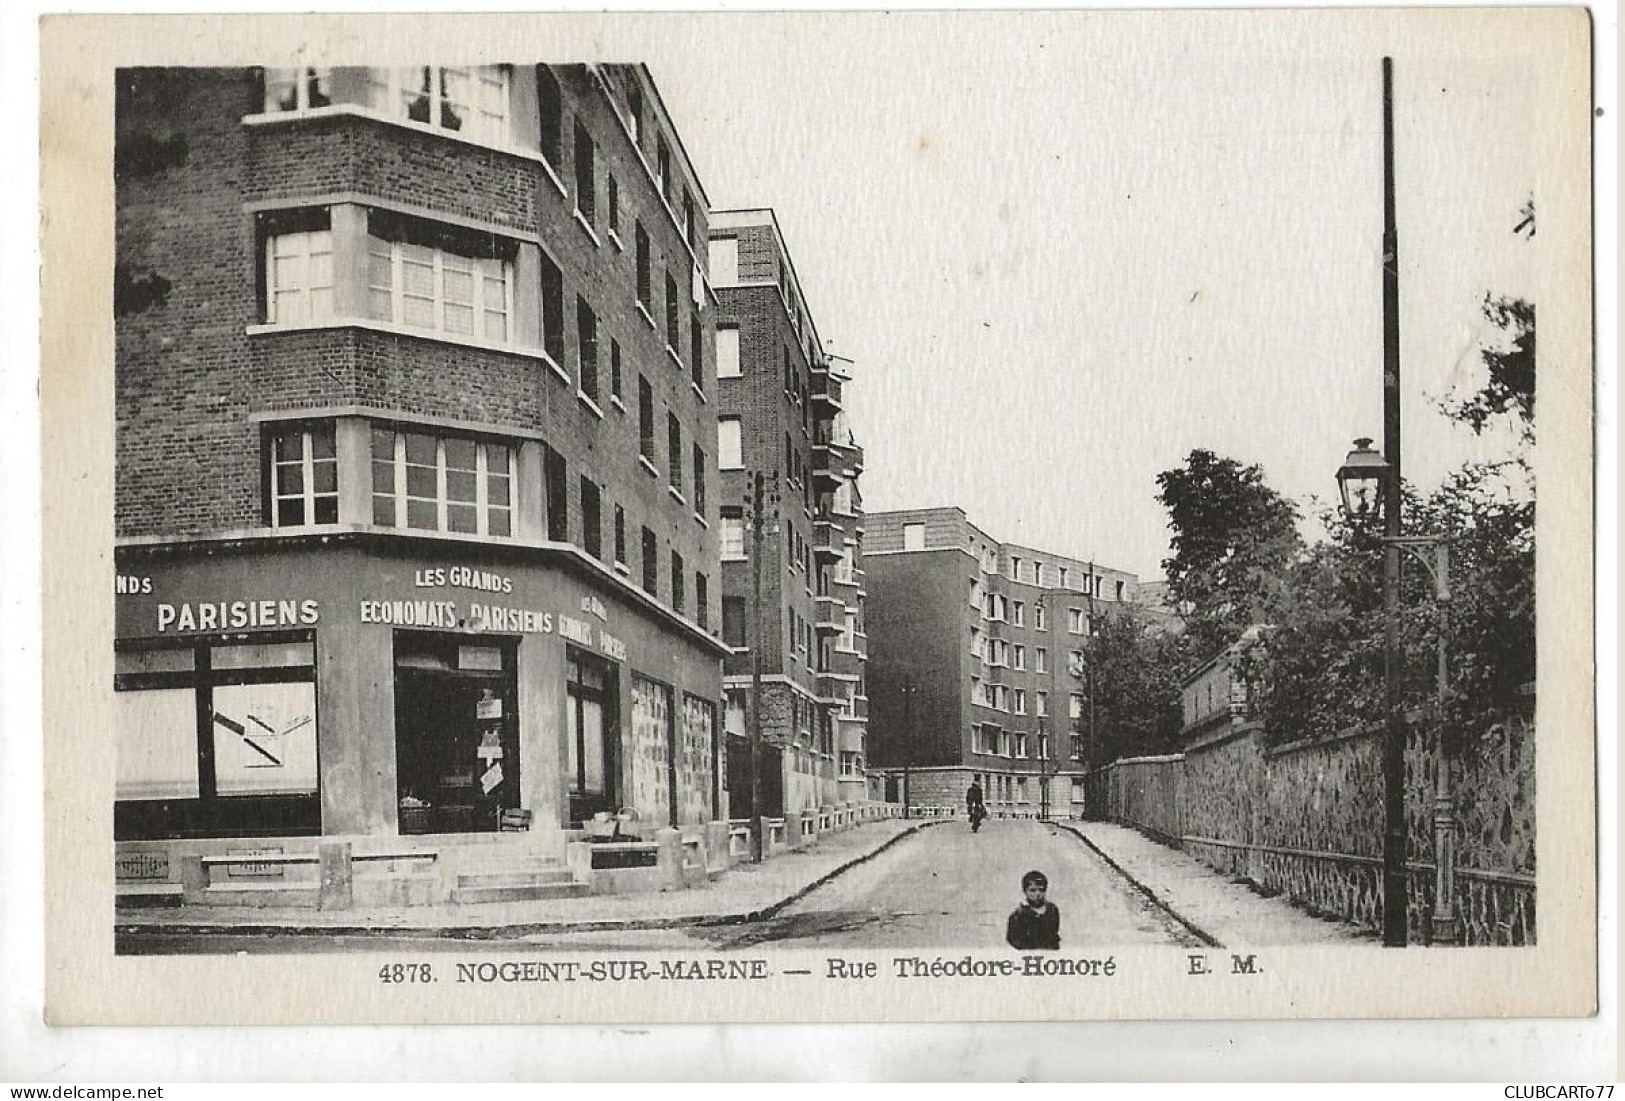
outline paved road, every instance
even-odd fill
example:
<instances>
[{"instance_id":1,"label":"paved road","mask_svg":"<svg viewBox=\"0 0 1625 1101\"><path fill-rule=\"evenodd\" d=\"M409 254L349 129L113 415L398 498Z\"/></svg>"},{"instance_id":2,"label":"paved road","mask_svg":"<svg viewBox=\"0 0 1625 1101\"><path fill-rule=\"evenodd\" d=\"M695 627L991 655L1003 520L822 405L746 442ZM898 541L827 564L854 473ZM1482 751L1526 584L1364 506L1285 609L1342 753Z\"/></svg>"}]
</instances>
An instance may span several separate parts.
<instances>
[{"instance_id":1,"label":"paved road","mask_svg":"<svg viewBox=\"0 0 1625 1101\"><path fill-rule=\"evenodd\" d=\"M1075 836L1043 822L994 820L974 836L962 821L947 822L924 829L817 889L771 919L746 925L661 930L555 933L512 939L441 939L404 933L390 936L176 935L156 933L119 937L118 951L131 954L369 952L489 952L739 951L767 945L798 949L855 948L1003 948L1006 916L1021 901L1020 878L1029 868L1041 869L1050 879L1050 898L1061 907L1063 948L1198 944L1190 934L1149 901Z\"/></svg>"},{"instance_id":2,"label":"paved road","mask_svg":"<svg viewBox=\"0 0 1625 1101\"><path fill-rule=\"evenodd\" d=\"M1050 880L1049 896L1062 910L1062 947L1198 944L1194 937L1148 900L1074 836L1048 824L1027 820L992 820L975 836L959 821L921 831L815 891L770 920L736 928L701 931L733 948L770 942L788 948L1003 948L1006 917L1021 900L1020 878L1029 869L1042 870Z\"/></svg>"}]
</instances>

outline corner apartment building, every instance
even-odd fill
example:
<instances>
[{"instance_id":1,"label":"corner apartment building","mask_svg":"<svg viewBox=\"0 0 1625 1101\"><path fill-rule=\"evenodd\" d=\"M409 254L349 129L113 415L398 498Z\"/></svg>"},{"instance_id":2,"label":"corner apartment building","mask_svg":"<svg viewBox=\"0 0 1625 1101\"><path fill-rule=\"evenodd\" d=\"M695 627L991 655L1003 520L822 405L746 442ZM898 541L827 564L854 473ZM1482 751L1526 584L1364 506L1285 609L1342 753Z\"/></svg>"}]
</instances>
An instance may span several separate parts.
<instances>
[{"instance_id":1,"label":"corner apartment building","mask_svg":"<svg viewBox=\"0 0 1625 1101\"><path fill-rule=\"evenodd\" d=\"M764 475L761 580L760 656L762 661L763 814L867 801L865 659L862 499L857 483L864 463L843 411L843 388L849 378L824 351L782 233L771 209L713 211L709 225L710 270L717 299L717 395L721 489L723 638L731 648L725 663L730 789L736 814L749 813L748 700L752 685L753 513L754 477Z\"/></svg>"},{"instance_id":2,"label":"corner apartment building","mask_svg":"<svg viewBox=\"0 0 1625 1101\"><path fill-rule=\"evenodd\" d=\"M726 817L717 707L722 702L714 329L706 276L708 201L649 73L642 65L508 65L470 67L123 70L117 91L116 546L117 835L121 874L164 879L178 850L304 852L314 838L391 839L397 853L526 827L536 848L560 852L569 830L599 812L634 808L642 828Z\"/></svg>"},{"instance_id":3,"label":"corner apartment building","mask_svg":"<svg viewBox=\"0 0 1625 1101\"><path fill-rule=\"evenodd\" d=\"M1082 815L1089 729L1085 651L1093 623L1133 602L1137 580L1132 574L1047 551L1001 542L970 522L961 509L945 508L869 513L865 566L868 571L872 765L887 772L887 797L903 800L903 768L908 769L906 801L912 806L963 806L966 788L977 779L993 814L1034 815L1047 808L1052 816Z\"/></svg>"}]
</instances>

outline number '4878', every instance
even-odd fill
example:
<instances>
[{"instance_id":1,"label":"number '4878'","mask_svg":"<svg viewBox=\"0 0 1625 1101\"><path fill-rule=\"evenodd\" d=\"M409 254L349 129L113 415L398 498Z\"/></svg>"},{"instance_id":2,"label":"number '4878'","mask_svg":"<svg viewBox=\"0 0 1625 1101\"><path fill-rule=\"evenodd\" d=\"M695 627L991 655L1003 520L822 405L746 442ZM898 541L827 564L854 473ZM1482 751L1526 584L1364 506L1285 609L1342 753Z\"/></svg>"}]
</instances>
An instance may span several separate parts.
<instances>
[{"instance_id":1,"label":"number '4878'","mask_svg":"<svg viewBox=\"0 0 1625 1101\"><path fill-rule=\"evenodd\" d=\"M428 983L434 981L429 963L398 963L385 965L381 968L378 974L380 981L387 984L394 983Z\"/></svg>"}]
</instances>

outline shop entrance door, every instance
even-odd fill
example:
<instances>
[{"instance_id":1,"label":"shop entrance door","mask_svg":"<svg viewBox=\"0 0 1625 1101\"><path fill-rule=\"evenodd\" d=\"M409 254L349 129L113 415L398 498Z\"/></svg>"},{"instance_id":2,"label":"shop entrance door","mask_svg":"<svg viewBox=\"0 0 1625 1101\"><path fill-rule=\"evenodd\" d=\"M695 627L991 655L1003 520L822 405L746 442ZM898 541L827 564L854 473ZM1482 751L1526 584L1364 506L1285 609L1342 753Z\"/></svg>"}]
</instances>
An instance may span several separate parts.
<instances>
[{"instance_id":1,"label":"shop entrance door","mask_svg":"<svg viewBox=\"0 0 1625 1101\"><path fill-rule=\"evenodd\" d=\"M619 810L618 706L614 666L573 647L567 647L567 769L570 803L569 818L572 823L584 823L600 811L613 813Z\"/></svg>"},{"instance_id":2,"label":"shop entrance door","mask_svg":"<svg viewBox=\"0 0 1625 1101\"><path fill-rule=\"evenodd\" d=\"M519 807L519 748L514 644L510 641L399 631L395 632L395 687L398 806L401 835L497 831L503 810Z\"/></svg>"}]
</instances>

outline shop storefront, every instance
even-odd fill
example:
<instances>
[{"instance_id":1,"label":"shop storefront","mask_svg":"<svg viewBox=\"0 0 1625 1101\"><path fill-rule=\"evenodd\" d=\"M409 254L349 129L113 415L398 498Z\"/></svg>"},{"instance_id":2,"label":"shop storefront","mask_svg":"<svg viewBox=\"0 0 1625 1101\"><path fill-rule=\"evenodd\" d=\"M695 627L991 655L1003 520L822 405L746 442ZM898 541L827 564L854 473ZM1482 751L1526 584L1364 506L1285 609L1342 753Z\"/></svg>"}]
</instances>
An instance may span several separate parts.
<instances>
[{"instance_id":1,"label":"shop storefront","mask_svg":"<svg viewBox=\"0 0 1625 1101\"><path fill-rule=\"evenodd\" d=\"M121 547L118 556L115 718L117 729L116 837L123 865L161 868L163 846L247 838L390 838L409 848L526 829L540 848L561 849L567 831L601 812L631 811L642 830L710 821L725 814L718 713L721 646L707 634L619 585L592 563L565 552L361 535Z\"/></svg>"}]
</instances>

